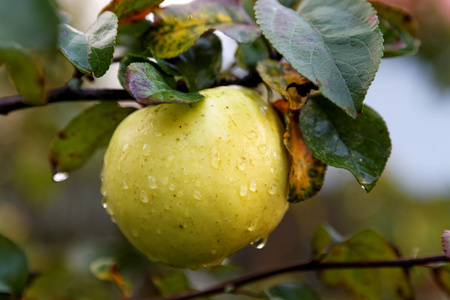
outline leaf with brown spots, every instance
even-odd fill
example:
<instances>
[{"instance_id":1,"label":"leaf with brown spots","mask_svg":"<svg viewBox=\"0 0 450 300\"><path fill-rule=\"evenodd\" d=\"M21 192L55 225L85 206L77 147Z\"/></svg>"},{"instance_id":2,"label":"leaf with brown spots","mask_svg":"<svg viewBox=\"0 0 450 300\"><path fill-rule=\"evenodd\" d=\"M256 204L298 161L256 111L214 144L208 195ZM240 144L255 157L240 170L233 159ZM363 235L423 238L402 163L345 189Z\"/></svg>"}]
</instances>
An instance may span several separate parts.
<instances>
[{"instance_id":1,"label":"leaf with brown spots","mask_svg":"<svg viewBox=\"0 0 450 300\"><path fill-rule=\"evenodd\" d=\"M172 58L189 49L202 34L209 30L215 29L221 31L230 37L241 43L248 43L257 39L261 33L259 28L256 24L246 13L242 6L241 1L237 0L196 0L184 5L173 5L162 8L158 8L154 10L155 20L154 25L147 36L146 43L148 48L159 58Z\"/></svg>"},{"instance_id":2,"label":"leaf with brown spots","mask_svg":"<svg viewBox=\"0 0 450 300\"><path fill-rule=\"evenodd\" d=\"M299 121L299 112L294 110L289 117L287 128L284 138L284 143L289 152L291 157L291 161L289 177L289 184L290 188L289 197L289 202L296 203L310 198L318 193L322 187L326 169L326 165L314 157L312 153L307 146L300 130Z\"/></svg>"},{"instance_id":3,"label":"leaf with brown spots","mask_svg":"<svg viewBox=\"0 0 450 300\"><path fill-rule=\"evenodd\" d=\"M394 57L404 55L413 54L417 52L420 44L418 37L418 24L416 20L408 11L401 7L389 3L377 1L369 1L377 11L377 14L380 20L380 29L383 34L384 58L389 57Z\"/></svg>"},{"instance_id":4,"label":"leaf with brown spots","mask_svg":"<svg viewBox=\"0 0 450 300\"><path fill-rule=\"evenodd\" d=\"M119 20L119 25L124 25L136 21L144 19L150 12L162 2L162 0L113 0L101 11L110 11L116 14Z\"/></svg>"},{"instance_id":5,"label":"leaf with brown spots","mask_svg":"<svg viewBox=\"0 0 450 300\"><path fill-rule=\"evenodd\" d=\"M306 102L309 97L310 90L318 88L306 78L301 75L295 70L292 67L288 62L280 62L270 59L266 59L257 63L257 70L263 81L273 89L289 100L291 110L300 109Z\"/></svg>"},{"instance_id":6,"label":"leaf with brown spots","mask_svg":"<svg viewBox=\"0 0 450 300\"><path fill-rule=\"evenodd\" d=\"M84 164L92 155L98 149L108 145L110 139L117 125L127 116L136 109L130 107L124 108L120 107L114 102L103 102L87 109L70 121L68 125L54 137L49 150L49 158L53 173L64 172L69 172L78 168Z\"/></svg>"}]
</instances>

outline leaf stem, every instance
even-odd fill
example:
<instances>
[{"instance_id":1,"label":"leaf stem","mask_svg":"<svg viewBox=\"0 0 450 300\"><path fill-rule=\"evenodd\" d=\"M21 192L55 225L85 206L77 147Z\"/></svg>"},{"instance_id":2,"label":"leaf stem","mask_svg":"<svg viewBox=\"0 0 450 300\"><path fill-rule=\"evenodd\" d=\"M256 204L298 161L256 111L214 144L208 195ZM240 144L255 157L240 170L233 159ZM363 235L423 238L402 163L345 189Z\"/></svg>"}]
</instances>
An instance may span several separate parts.
<instances>
[{"instance_id":1,"label":"leaf stem","mask_svg":"<svg viewBox=\"0 0 450 300\"><path fill-rule=\"evenodd\" d=\"M438 255L434 256L428 256L413 258L401 258L389 260L350 261L348 262L322 262L315 260L303 260L288 265L249 274L238 277L218 284L202 290L188 292L181 294L177 294L166 298L156 297L141 299L139 300L183 300L223 293L232 293L241 287L249 283L266 278L284 273L293 272L314 271L332 269L376 268L389 268L396 267L409 268L415 266L422 266L433 263L446 262L450 261L445 255Z\"/></svg>"}]
</instances>

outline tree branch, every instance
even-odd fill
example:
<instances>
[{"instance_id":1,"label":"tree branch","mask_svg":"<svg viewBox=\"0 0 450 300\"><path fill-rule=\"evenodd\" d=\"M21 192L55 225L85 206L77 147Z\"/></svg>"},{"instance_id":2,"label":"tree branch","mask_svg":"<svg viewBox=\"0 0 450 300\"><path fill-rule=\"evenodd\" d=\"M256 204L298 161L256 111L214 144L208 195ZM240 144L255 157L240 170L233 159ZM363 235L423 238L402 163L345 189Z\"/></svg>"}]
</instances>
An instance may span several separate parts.
<instances>
[{"instance_id":1,"label":"tree branch","mask_svg":"<svg viewBox=\"0 0 450 300\"><path fill-rule=\"evenodd\" d=\"M68 87L64 87L48 91L48 103L52 103L72 101L92 101L97 100L104 101L135 100L126 90L118 89L72 89ZM217 79L211 87L227 85L240 85L249 87L253 87L263 81L255 70L246 76L241 78L237 78ZM0 115L5 115L15 110L26 108L34 107L23 102L23 98L19 95L0 98ZM185 82L179 81L177 89L183 91L187 92L187 88L184 83Z\"/></svg>"},{"instance_id":2,"label":"tree branch","mask_svg":"<svg viewBox=\"0 0 450 300\"><path fill-rule=\"evenodd\" d=\"M100 100L104 101L133 100L135 99L125 90L115 89L71 89L67 87L56 89L48 92L48 103L53 103L71 101L85 101ZM30 107L34 107L23 102L23 98L19 95L1 98L0 99L0 114L5 115L12 111Z\"/></svg>"},{"instance_id":3,"label":"tree branch","mask_svg":"<svg viewBox=\"0 0 450 300\"><path fill-rule=\"evenodd\" d=\"M183 300L201 297L210 296L216 294L231 292L249 283L283 273L293 272L314 271L332 269L344 269L367 268L389 268L396 267L409 268L415 266L421 266L438 262L449 262L450 260L444 255L438 256L429 256L414 258L402 258L390 260L359 261L347 262L322 262L314 260L305 260L281 267L245 275L210 287L203 290L195 291L174 295L167 298L155 297L139 300Z\"/></svg>"}]
</instances>

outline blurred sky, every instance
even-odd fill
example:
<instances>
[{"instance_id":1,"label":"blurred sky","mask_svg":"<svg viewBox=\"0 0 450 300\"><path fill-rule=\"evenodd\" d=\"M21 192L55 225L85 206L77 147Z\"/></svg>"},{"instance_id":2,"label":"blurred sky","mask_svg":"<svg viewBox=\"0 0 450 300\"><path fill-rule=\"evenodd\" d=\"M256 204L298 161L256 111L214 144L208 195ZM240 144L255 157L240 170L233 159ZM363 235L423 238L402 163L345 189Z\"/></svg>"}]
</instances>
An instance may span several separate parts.
<instances>
[{"instance_id":1,"label":"blurred sky","mask_svg":"<svg viewBox=\"0 0 450 300\"><path fill-rule=\"evenodd\" d=\"M383 60L375 79L368 92L365 103L373 108L383 117L389 129L393 147L391 156L388 162L385 174L397 183L399 187L416 196L423 197L433 197L450 193L450 89L444 90L435 86L433 82L433 73L428 64L413 56L393 58ZM96 18L100 11L110 0L82 1L58 0L61 6L73 16L73 25L78 29L84 31ZM99 80L98 86L119 87L116 77L117 68L113 66L107 75ZM233 41L224 37L224 60L228 63L233 58L236 47ZM331 168L327 177L327 181L336 180L336 173L340 179L345 178L354 179L347 171L335 170ZM185 3L190 1L182 0L165 0L164 5ZM83 8L78 15L71 14L76 11ZM79 3L84 2L85 6Z\"/></svg>"}]
</instances>

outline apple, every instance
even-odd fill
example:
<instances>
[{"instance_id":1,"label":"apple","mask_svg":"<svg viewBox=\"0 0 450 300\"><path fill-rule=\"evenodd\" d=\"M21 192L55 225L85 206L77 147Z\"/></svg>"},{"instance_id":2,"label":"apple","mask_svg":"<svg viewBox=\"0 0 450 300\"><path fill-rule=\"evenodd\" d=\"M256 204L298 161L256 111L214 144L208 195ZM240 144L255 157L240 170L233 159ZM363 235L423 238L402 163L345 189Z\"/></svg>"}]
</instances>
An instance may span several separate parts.
<instances>
[{"instance_id":1,"label":"apple","mask_svg":"<svg viewBox=\"0 0 450 300\"><path fill-rule=\"evenodd\" d=\"M152 261L180 268L198 269L204 266L211 267L219 264L227 257L252 242L258 243L264 240L280 222L288 207L287 198L289 163L283 140L284 127L275 111L256 91L242 87L218 87L201 91L205 99L191 104L161 104L147 107L130 114L116 129L105 154L102 175L102 193L104 197L104 207L129 241Z\"/></svg>"}]
</instances>

